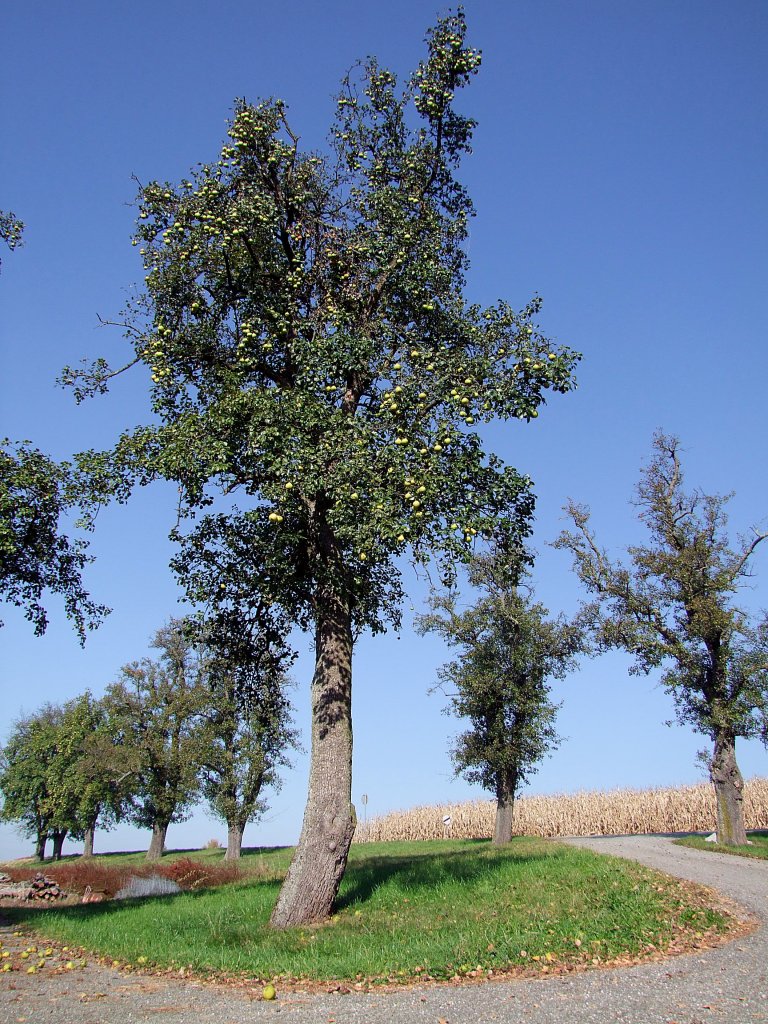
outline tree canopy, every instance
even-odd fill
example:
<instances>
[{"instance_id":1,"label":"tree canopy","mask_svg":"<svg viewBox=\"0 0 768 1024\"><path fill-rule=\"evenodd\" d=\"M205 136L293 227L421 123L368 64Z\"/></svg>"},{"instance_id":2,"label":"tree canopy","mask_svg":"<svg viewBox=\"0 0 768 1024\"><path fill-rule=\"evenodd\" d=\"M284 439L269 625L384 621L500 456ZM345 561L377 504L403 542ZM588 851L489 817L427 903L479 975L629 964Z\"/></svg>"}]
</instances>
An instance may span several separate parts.
<instances>
[{"instance_id":1,"label":"tree canopy","mask_svg":"<svg viewBox=\"0 0 768 1024\"><path fill-rule=\"evenodd\" d=\"M34 624L36 635L42 635L47 627L47 614L42 602L43 593L50 591L64 597L67 616L74 621L81 643L85 641L86 628L94 628L108 612L107 608L92 601L82 585L82 569L92 559L86 554L87 544L83 537L72 541L61 529L62 521L77 505L76 475L68 463L57 463L27 442L15 443L4 437L0 442L0 599L23 609L27 618ZM11 211L0 211L0 238L12 251L23 244L24 224Z\"/></svg>"}]
</instances>

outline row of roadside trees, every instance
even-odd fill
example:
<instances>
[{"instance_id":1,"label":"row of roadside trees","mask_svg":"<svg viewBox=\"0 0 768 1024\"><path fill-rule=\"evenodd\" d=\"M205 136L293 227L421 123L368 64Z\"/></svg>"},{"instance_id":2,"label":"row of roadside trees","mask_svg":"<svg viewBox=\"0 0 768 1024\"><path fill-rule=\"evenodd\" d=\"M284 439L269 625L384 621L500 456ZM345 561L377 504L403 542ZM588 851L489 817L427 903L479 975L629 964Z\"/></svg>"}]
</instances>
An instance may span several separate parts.
<instances>
[{"instance_id":1,"label":"row of roadside trees","mask_svg":"<svg viewBox=\"0 0 768 1024\"><path fill-rule=\"evenodd\" d=\"M259 666L235 666L218 658L211 647L195 641L196 632L192 620L173 620L155 634L152 644L159 654L125 666L100 700L87 692L62 705L48 705L18 722L2 752L0 787L3 797L2 819L15 822L24 833L34 838L36 857L43 859L48 841L53 841L53 859L59 858L65 837L84 841L84 855L92 855L95 827L107 828L124 820L153 833L146 858L156 860L163 854L168 825L184 820L194 805L203 798L214 816L227 824L227 859L239 858L244 828L265 810L264 790L280 786L278 770L288 764L287 751L297 745L287 694L288 679L280 663L270 661Z\"/></svg>"},{"instance_id":2,"label":"row of roadside trees","mask_svg":"<svg viewBox=\"0 0 768 1024\"><path fill-rule=\"evenodd\" d=\"M659 432L654 436L652 457L641 474L634 502L647 540L629 547L622 561L601 548L590 524L589 510L571 501L566 509L573 528L563 531L554 545L572 554L575 571L588 596L573 619L549 618L547 610L535 601L527 579L532 558L523 551L496 551L470 563L469 581L480 594L473 605L461 608L457 591L434 595L431 613L420 618L420 630L439 633L459 655L440 670L438 683L450 699L449 711L471 724L456 740L452 753L456 771L495 794L497 801L496 842L510 839L514 801L518 788L560 741L554 726L558 706L551 699L551 683L573 669L578 655L620 649L634 657L633 674L660 673L660 683L673 700L678 720L711 742L698 756L708 771L716 793L718 841L732 846L747 843L743 806L743 779L736 756L737 739L757 738L768 745L768 615L754 616L737 595L752 577L754 554L768 533L753 528L750 536L728 536L727 497L685 487L679 439Z\"/></svg>"}]
</instances>

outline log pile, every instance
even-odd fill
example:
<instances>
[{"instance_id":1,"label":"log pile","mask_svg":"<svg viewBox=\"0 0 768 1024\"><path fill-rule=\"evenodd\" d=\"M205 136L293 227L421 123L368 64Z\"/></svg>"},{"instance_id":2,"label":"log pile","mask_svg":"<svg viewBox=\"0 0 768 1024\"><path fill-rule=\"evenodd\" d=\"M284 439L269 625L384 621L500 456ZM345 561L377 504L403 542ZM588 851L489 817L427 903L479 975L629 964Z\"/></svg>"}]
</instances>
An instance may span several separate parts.
<instances>
[{"instance_id":1,"label":"log pile","mask_svg":"<svg viewBox=\"0 0 768 1024\"><path fill-rule=\"evenodd\" d=\"M51 902L65 897L67 893L52 879L39 872L37 872L31 881L13 882L6 875L0 876L0 899L5 898L19 900Z\"/></svg>"},{"instance_id":2,"label":"log pile","mask_svg":"<svg viewBox=\"0 0 768 1024\"><path fill-rule=\"evenodd\" d=\"M66 893L55 881L40 873L36 873L31 884L29 893L26 899L35 900L52 901L65 897Z\"/></svg>"}]
</instances>

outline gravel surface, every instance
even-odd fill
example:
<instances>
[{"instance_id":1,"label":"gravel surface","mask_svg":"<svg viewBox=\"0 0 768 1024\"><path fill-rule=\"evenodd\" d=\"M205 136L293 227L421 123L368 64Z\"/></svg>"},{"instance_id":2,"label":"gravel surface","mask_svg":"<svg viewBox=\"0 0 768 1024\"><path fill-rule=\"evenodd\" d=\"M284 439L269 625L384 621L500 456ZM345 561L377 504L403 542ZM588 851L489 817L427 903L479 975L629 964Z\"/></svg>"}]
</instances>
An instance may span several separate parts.
<instances>
[{"instance_id":1,"label":"gravel surface","mask_svg":"<svg viewBox=\"0 0 768 1024\"><path fill-rule=\"evenodd\" d=\"M672 875L713 886L760 920L760 927L751 935L718 948L630 968L602 970L532 981L498 981L455 987L449 985L374 994L286 995L269 1004L245 990L202 985L190 981L127 974L95 965L58 974L0 974L0 1024L52 1022L59 1024L130 1024L157 1020L169 1024L243 1024L243 1020L287 1024L522 1024L768 1024L768 863L674 846L668 837L643 836L568 840L598 852L627 857ZM15 937L9 928L0 928L0 938L6 948L29 940Z\"/></svg>"}]
</instances>

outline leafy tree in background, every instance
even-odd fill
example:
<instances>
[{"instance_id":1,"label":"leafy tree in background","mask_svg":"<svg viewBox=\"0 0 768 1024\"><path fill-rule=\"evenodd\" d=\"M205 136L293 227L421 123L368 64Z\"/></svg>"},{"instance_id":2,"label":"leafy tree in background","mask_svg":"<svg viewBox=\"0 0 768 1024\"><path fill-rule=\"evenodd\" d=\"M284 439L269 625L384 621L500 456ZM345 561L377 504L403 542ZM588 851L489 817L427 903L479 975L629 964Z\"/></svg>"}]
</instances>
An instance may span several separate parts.
<instances>
[{"instance_id":1,"label":"leafy tree in background","mask_svg":"<svg viewBox=\"0 0 768 1024\"><path fill-rule=\"evenodd\" d=\"M36 836L36 857L43 860L48 839L53 839L53 860L60 859L65 838L85 839L87 851L89 836L91 853L93 830L100 815L102 826L119 817L120 809L114 777L115 761L111 739L107 747L102 741L108 737L103 706L87 692L63 705L46 704L38 713L22 719L17 723L2 753L0 788L4 796L3 819L18 822L24 834Z\"/></svg>"},{"instance_id":2,"label":"leafy tree in background","mask_svg":"<svg viewBox=\"0 0 768 1024\"><path fill-rule=\"evenodd\" d=\"M58 731L55 754L50 767L50 790L55 808L55 819L70 837L84 842L83 856L92 856L96 823L107 829L122 818L127 795L123 784L136 767L126 763L125 752L114 743L108 715L103 701L97 700L87 691L63 705Z\"/></svg>"},{"instance_id":3,"label":"leafy tree in background","mask_svg":"<svg viewBox=\"0 0 768 1024\"><path fill-rule=\"evenodd\" d=\"M145 262L145 291L126 313L125 331L135 350L129 365L144 363L151 371L155 421L125 434L113 451L84 453L80 465L91 477L93 502L126 499L134 485L162 477L178 483L182 513L200 512L219 492L242 495L246 507L198 517L194 526L176 531L181 547L174 564L192 602L215 610L236 604L290 620L315 633L316 664L312 685L312 739L309 794L300 841L271 921L280 928L328 916L345 868L355 824L351 795L351 689L353 636L398 622L402 592L398 559L409 550L418 564L434 558L447 581L478 540L493 531L517 539L528 533L533 501L529 479L485 451L476 427L497 418L534 419L547 390L568 392L577 355L553 345L536 330L537 299L518 313L504 301L483 310L464 299L465 242L473 205L454 173L470 143L474 122L455 108L456 93L478 71L480 52L465 45L465 19L462 12L440 20L427 36L427 56L403 86L371 57L344 79L327 155L304 153L280 101L238 105L218 162L201 166L178 185L153 181L141 189L137 244ZM114 371L103 358L90 367L63 371L77 398L106 391Z\"/></svg>"},{"instance_id":4,"label":"leafy tree in background","mask_svg":"<svg viewBox=\"0 0 768 1024\"><path fill-rule=\"evenodd\" d=\"M243 835L246 825L260 817L266 808L263 792L268 786L278 790L281 784L277 769L288 765L287 749L298 746L298 735L292 727L287 670L297 656L288 643L288 627L265 615L261 607L247 608L220 605L217 614L190 616L179 624L203 660L208 699L204 712L205 730L203 749L202 793L214 815L227 823L228 838L225 860L240 858Z\"/></svg>"},{"instance_id":5,"label":"leafy tree in background","mask_svg":"<svg viewBox=\"0 0 768 1024\"><path fill-rule=\"evenodd\" d=\"M22 835L34 837L36 859L43 861L47 842L52 832L54 813L49 787L51 763L55 755L57 734L62 712L60 707L48 703L35 715L25 716L17 721L3 749L0 759L0 791L3 797L2 820L16 823Z\"/></svg>"},{"instance_id":6,"label":"leafy tree in background","mask_svg":"<svg viewBox=\"0 0 768 1024\"><path fill-rule=\"evenodd\" d=\"M583 611L604 648L623 648L635 657L634 673L648 673L663 667L661 683L674 700L679 720L710 738L714 747L708 765L717 800L717 840L732 846L746 843L743 807L743 780L735 757L736 738L758 736L768 742L768 617L755 624L745 609L734 602L734 596L751 574L752 555L768 534L756 531L751 539L742 538L733 546L726 534L728 497L684 490L679 439L658 432L653 439L654 457L642 474L637 493L638 516L648 531L649 543L628 548L629 564L611 561L590 530L588 510L571 502L567 509L576 530L563 532L555 545L572 553L578 577L595 599Z\"/></svg>"},{"instance_id":7,"label":"leafy tree in background","mask_svg":"<svg viewBox=\"0 0 768 1024\"><path fill-rule=\"evenodd\" d=\"M130 782L130 803L125 816L139 827L151 829L152 836L146 860L157 860L162 856L168 825L184 820L199 795L205 742L203 715L207 707L208 693L201 660L192 649L181 622L173 620L155 634L152 646L161 652L158 661L147 658L123 667L120 679L108 687L104 700L115 742L137 763Z\"/></svg>"},{"instance_id":8,"label":"leafy tree in background","mask_svg":"<svg viewBox=\"0 0 768 1024\"><path fill-rule=\"evenodd\" d=\"M278 768L289 765L285 749L297 745L297 735L291 727L290 704L285 693L286 679L281 673L273 678L254 678L243 687L242 673L226 668L214 672L208 721L209 747L205 757L202 792L214 815L227 823L228 836L225 860L234 860L240 857L243 835L246 825L260 817L266 808L263 793L266 788L280 789Z\"/></svg>"},{"instance_id":9,"label":"leafy tree in background","mask_svg":"<svg viewBox=\"0 0 768 1024\"><path fill-rule=\"evenodd\" d=\"M528 572L519 554L508 557L498 552L475 560L469 566L469 583L483 593L467 610L458 611L456 592L432 596L432 614L418 617L419 632L435 632L459 652L459 657L440 668L439 679L450 700L449 712L470 721L472 727L458 737L451 754L457 773L495 794L497 804L493 844L508 843L512 836L514 801L518 790L538 768L540 761L560 744L554 725L559 705L552 702L549 679L559 679L575 667L575 656L584 649L583 634L577 625L562 618L548 619L548 610L534 601L528 585L524 582Z\"/></svg>"}]
</instances>

